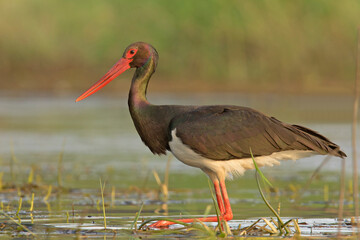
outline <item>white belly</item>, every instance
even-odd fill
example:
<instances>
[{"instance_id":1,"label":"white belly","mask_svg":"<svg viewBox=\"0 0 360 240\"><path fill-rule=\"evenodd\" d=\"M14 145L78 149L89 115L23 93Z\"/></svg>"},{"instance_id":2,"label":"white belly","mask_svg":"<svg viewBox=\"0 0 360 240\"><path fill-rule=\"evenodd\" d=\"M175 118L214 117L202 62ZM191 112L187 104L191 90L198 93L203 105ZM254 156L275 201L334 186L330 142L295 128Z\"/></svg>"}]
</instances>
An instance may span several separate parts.
<instances>
[{"instance_id":1,"label":"white belly","mask_svg":"<svg viewBox=\"0 0 360 240\"><path fill-rule=\"evenodd\" d=\"M194 152L191 148L186 145L182 143L181 139L176 136L176 128L171 132L172 140L169 144L172 154L179 160L185 164L193 167L197 167L201 169L206 173L212 178L214 173L218 178L226 178L224 177L232 178L233 175L242 175L246 170L255 168L253 162L251 158L238 159L226 160L216 160L208 159ZM305 150L290 150L286 151L276 152L270 155L266 156L256 157L254 158L256 162L259 167L264 166L268 166L279 165L281 160L297 160L297 159L311 156L317 154L315 151Z\"/></svg>"}]
</instances>

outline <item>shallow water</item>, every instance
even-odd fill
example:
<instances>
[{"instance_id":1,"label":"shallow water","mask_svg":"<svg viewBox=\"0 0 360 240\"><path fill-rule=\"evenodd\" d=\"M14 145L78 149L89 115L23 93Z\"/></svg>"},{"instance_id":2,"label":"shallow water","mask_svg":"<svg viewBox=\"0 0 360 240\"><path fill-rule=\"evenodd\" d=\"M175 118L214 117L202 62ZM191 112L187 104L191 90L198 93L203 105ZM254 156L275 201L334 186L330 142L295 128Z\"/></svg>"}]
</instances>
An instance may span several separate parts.
<instances>
[{"instance_id":1,"label":"shallow water","mask_svg":"<svg viewBox=\"0 0 360 240\"><path fill-rule=\"evenodd\" d=\"M73 96L54 98L47 96L36 97L0 97L0 123L2 127L0 134L0 159L3 185L3 189L0 193L0 200L9 215L14 216L18 205L19 195L23 197L23 212L18 213L24 223L31 221L28 210L31 192L35 192L33 217L35 223L28 226L39 234L46 234L48 230L55 237L59 234L79 234L79 224L86 234L102 237L105 233L96 231L103 226L99 189L99 178L106 182L105 199L107 206L107 218L110 226L115 229L128 229L143 201L144 207L141 216L146 217L163 216L161 205L164 199L154 178L152 170L156 170L162 180L168 156L153 156L140 140L131 122L126 103L126 97L110 98L92 97L75 105ZM316 156L295 162L289 161L273 168L262 168L264 173L276 187L273 192L267 191L268 198L275 207L281 202L281 215L285 217L296 217L308 223L300 227L305 235L325 235L338 232L333 226L337 212L340 161L334 157L326 164L321 173L306 190L301 191L310 177L314 169L322 162L323 156ZM270 95L201 94L194 96L195 95L155 95L148 97L154 104L230 104L248 106L287 122L304 125L320 132L342 147L351 160L351 119L352 99L347 97L276 96ZM212 207L212 202L206 177L201 171L184 165L173 158L170 165L168 215L174 216L185 215L203 215L207 206ZM248 171L244 176L227 184L234 213L234 220L230 222L230 227L236 228L240 223L245 226L255 218L271 216L271 212L266 208L259 195L253 171ZM60 168L62 188L57 188L59 153L63 154ZM346 209L347 216L351 216L351 196L347 194ZM43 201L51 184L52 193L47 201ZM344 224L342 233L352 233L348 226ZM351 163L347 160L347 173L351 175ZM34 175L32 185L27 184L30 174ZM327 226L326 231L321 231L323 222Z\"/></svg>"}]
</instances>

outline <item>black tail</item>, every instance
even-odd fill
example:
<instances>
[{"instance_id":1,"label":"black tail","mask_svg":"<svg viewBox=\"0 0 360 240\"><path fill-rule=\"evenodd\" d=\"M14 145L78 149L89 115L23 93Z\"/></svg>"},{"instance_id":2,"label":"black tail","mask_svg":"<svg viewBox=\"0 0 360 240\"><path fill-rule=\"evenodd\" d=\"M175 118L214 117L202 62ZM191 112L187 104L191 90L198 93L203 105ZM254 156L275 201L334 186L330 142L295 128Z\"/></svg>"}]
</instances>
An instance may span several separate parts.
<instances>
[{"instance_id":1,"label":"black tail","mask_svg":"<svg viewBox=\"0 0 360 240\"><path fill-rule=\"evenodd\" d=\"M314 143L323 150L327 154L343 158L347 157L347 155L342 151L341 151L339 146L320 134L315 131L305 127L297 125L290 125L292 126L305 135L304 137L311 142ZM317 151L319 150L317 149L313 149ZM312 146L307 146L310 147Z\"/></svg>"}]
</instances>

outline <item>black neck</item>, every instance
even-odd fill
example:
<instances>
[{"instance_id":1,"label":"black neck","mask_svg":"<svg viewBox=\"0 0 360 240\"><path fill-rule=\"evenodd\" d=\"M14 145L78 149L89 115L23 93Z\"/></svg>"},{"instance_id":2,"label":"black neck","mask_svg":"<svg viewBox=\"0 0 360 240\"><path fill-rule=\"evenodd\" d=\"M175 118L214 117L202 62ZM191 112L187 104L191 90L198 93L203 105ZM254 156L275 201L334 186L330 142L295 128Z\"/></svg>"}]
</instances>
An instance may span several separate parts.
<instances>
[{"instance_id":1,"label":"black neck","mask_svg":"<svg viewBox=\"0 0 360 240\"><path fill-rule=\"evenodd\" d=\"M143 105L149 105L149 101L148 103L146 96L147 91L148 83L152 75L155 71L156 63L154 58L150 57L148 61L141 67L137 68L134 74L131 85L130 89L128 102L130 108L139 107Z\"/></svg>"},{"instance_id":2,"label":"black neck","mask_svg":"<svg viewBox=\"0 0 360 240\"><path fill-rule=\"evenodd\" d=\"M167 131L169 122L168 116L168 111L161 111L162 107L151 105L146 98L146 93L149 80L156 68L156 59L151 57L142 67L137 68L132 80L128 101L130 113L136 128L142 140L150 149L154 153L161 154L165 154L166 150L168 147Z\"/></svg>"}]
</instances>

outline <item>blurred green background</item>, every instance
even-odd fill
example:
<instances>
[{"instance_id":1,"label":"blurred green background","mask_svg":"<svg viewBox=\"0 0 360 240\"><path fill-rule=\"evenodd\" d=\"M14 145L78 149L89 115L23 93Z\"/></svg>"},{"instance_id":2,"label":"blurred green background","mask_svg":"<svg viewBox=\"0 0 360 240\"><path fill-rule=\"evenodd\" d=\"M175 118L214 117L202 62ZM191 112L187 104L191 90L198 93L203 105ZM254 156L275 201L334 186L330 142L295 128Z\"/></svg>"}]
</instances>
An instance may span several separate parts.
<instances>
[{"instance_id":1,"label":"blurred green background","mask_svg":"<svg viewBox=\"0 0 360 240\"><path fill-rule=\"evenodd\" d=\"M0 86L1 92L21 93L27 91L45 91L54 94L61 94L67 92L82 92L101 77L121 56L126 46L135 41L143 41L151 43L160 53L160 61L155 80L150 84L151 91L215 91L314 93L348 94L352 92L355 75L357 28L360 24L360 1L314 0L293 1L251 0L245 1L191 0L113 1L27 0L0 0ZM115 81L106 93L121 91L127 92L129 85L129 81ZM127 73L124 78L131 78L131 73Z\"/></svg>"}]
</instances>

